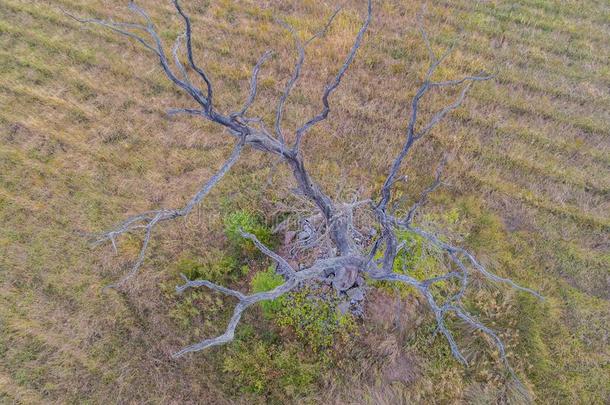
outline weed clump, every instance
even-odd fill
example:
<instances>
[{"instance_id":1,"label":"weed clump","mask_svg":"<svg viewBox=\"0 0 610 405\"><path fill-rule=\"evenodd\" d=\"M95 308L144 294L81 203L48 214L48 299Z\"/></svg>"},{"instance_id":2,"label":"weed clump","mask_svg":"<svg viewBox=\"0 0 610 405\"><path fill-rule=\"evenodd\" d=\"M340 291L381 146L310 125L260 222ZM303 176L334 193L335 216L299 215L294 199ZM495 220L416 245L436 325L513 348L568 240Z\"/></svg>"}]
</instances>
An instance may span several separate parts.
<instances>
[{"instance_id":1,"label":"weed clump","mask_svg":"<svg viewBox=\"0 0 610 405\"><path fill-rule=\"evenodd\" d=\"M258 272L253 278L251 282L252 291L255 293L274 290L273 289L284 283L283 277L275 273L273 266L272 266L263 271ZM268 301L264 301L260 303L264 316L268 319L273 318L281 309L285 303L284 297L280 297L276 299Z\"/></svg>"},{"instance_id":2,"label":"weed clump","mask_svg":"<svg viewBox=\"0 0 610 405\"><path fill-rule=\"evenodd\" d=\"M272 230L264 224L260 217L246 210L238 210L227 215L224 219L224 232L229 241L231 247L243 256L257 256L259 252L252 242L246 239L241 235L241 231L255 235L261 243L271 247L275 246Z\"/></svg>"},{"instance_id":3,"label":"weed clump","mask_svg":"<svg viewBox=\"0 0 610 405\"><path fill-rule=\"evenodd\" d=\"M229 348L223 362L223 370L229 378L231 386L243 393L251 393L265 396L270 403L284 403L288 399L294 399L305 396L314 392L316 381L319 377L321 369L320 365L300 353L296 345L279 345L263 340L255 342L246 342L247 337L239 340Z\"/></svg>"}]
</instances>

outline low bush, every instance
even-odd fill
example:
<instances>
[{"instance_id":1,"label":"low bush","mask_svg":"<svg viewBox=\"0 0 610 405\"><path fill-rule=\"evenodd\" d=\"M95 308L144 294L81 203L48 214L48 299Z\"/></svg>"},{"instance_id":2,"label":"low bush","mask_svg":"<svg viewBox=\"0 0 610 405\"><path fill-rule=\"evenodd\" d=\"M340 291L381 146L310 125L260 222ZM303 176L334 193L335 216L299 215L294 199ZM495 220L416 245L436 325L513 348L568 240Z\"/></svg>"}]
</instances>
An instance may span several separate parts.
<instances>
[{"instance_id":1,"label":"low bush","mask_svg":"<svg viewBox=\"0 0 610 405\"><path fill-rule=\"evenodd\" d=\"M227 215L224 219L224 231L232 247L238 251L243 256L247 257L252 256L256 256L260 254L258 250L250 240L243 238L240 231L242 231L253 234L258 238L260 242L270 247L274 247L274 239L271 229L264 224L259 217L246 210L238 210Z\"/></svg>"},{"instance_id":2,"label":"low bush","mask_svg":"<svg viewBox=\"0 0 610 405\"><path fill-rule=\"evenodd\" d=\"M251 285L252 291L256 293L261 292L270 291L283 283L283 278L275 273L273 265L264 270L259 272L252 278ZM264 316L269 319L279 312L283 306L285 301L285 297L281 297L271 301L263 301L260 303Z\"/></svg>"},{"instance_id":3,"label":"low bush","mask_svg":"<svg viewBox=\"0 0 610 405\"><path fill-rule=\"evenodd\" d=\"M294 399L305 396L314 392L315 384L321 370L321 366L304 357L299 348L294 345L280 345L268 343L264 340L247 339L245 340L238 340L229 346L223 362L223 370L228 378L230 386L240 392L247 392L265 396L266 403L283 403L288 399Z\"/></svg>"}]
</instances>

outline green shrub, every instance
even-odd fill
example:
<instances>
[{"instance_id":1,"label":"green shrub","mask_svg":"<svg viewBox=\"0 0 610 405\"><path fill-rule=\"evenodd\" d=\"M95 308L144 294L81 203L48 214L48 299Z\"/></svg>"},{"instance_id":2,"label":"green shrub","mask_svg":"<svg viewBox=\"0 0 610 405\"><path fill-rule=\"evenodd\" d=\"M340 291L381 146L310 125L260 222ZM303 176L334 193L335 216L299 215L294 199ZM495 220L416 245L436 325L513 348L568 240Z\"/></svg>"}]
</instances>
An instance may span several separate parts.
<instances>
[{"instance_id":1,"label":"green shrub","mask_svg":"<svg viewBox=\"0 0 610 405\"><path fill-rule=\"evenodd\" d=\"M309 347L316 353L325 354L324 350L331 347L336 338L345 339L353 331L355 324L351 315L341 315L336 307L338 301L326 298L320 298L316 291L309 288L304 288L286 295L276 316L276 323L280 326L291 328L299 340Z\"/></svg>"},{"instance_id":2,"label":"green shrub","mask_svg":"<svg viewBox=\"0 0 610 405\"><path fill-rule=\"evenodd\" d=\"M178 301L169 311L169 314L172 319L177 322L182 329L186 329L192 326L193 319L201 314L199 307L198 309L197 301L201 299L203 293L199 292L194 292L193 294L185 296L182 300Z\"/></svg>"},{"instance_id":3,"label":"green shrub","mask_svg":"<svg viewBox=\"0 0 610 405\"><path fill-rule=\"evenodd\" d=\"M291 346L282 346L270 344L262 340L255 343L238 340L229 347L223 362L223 370L227 375L232 386L243 392L248 392L267 396L268 402L283 403L289 398L293 399L313 392L314 384L318 377L321 369L317 364L309 362L299 354L298 348Z\"/></svg>"},{"instance_id":4,"label":"green shrub","mask_svg":"<svg viewBox=\"0 0 610 405\"><path fill-rule=\"evenodd\" d=\"M405 245L396 257L393 268L396 273L408 275L418 280L423 280L443 274L446 272L442 267L442 253L438 249L426 242L424 238L414 232L408 231L399 231L397 234L398 244L405 243ZM402 283L371 281L372 286L380 287L389 293L398 290L403 297L416 291L414 288L406 284ZM445 283L439 281L435 286L443 289ZM381 258L383 251L377 253L377 258Z\"/></svg>"},{"instance_id":5,"label":"green shrub","mask_svg":"<svg viewBox=\"0 0 610 405\"><path fill-rule=\"evenodd\" d=\"M260 242L270 247L273 247L273 237L271 229L265 226L260 219L260 218L246 210L239 210L227 215L224 219L224 228L225 234L232 246L240 251L244 256L251 256L257 254L258 250L251 241L242 237L240 230L253 234L258 238Z\"/></svg>"},{"instance_id":6,"label":"green shrub","mask_svg":"<svg viewBox=\"0 0 610 405\"><path fill-rule=\"evenodd\" d=\"M312 349L316 353L322 353L324 349L329 348L336 338L346 338L355 325L352 317L348 315L341 315L337 309L338 297L331 298L327 297L321 298L318 291L309 287L297 291L291 292L272 301L261 302L264 316L268 319L273 319L278 326L290 328L301 342ZM260 272L253 277L251 284L253 292L270 291L284 282L283 278L275 273L273 267L269 267L266 271Z\"/></svg>"},{"instance_id":7,"label":"green shrub","mask_svg":"<svg viewBox=\"0 0 610 405\"><path fill-rule=\"evenodd\" d=\"M235 257L228 255L221 250L212 248L206 252L205 256L196 258L190 257L181 259L177 265L178 273L186 275L190 279L204 279L218 283L224 283L232 281L247 272L247 267L240 267L238 261Z\"/></svg>"},{"instance_id":8,"label":"green shrub","mask_svg":"<svg viewBox=\"0 0 610 405\"><path fill-rule=\"evenodd\" d=\"M256 293L261 292L270 291L282 284L284 280L280 275L276 274L273 266L271 266L264 271L259 272L252 278L251 283L252 291ZM284 297L280 297L271 301L264 301L260 303L264 314L266 318L272 318L282 307L284 303Z\"/></svg>"},{"instance_id":9,"label":"green shrub","mask_svg":"<svg viewBox=\"0 0 610 405\"><path fill-rule=\"evenodd\" d=\"M162 287L166 292L166 296L174 301L173 305L169 312L171 317L184 329L192 328L194 319L200 318L208 328L209 323L213 323L218 315L223 311L225 299L219 294L206 289L193 289L176 300L175 295L175 289L176 281L172 279L172 283L166 283ZM183 274L191 280L204 279L219 284L226 285L241 279L248 271L248 266L240 266L238 260L218 249L210 248L203 257L186 257L179 260L176 266L176 274ZM206 309L203 313L200 309Z\"/></svg>"}]
</instances>

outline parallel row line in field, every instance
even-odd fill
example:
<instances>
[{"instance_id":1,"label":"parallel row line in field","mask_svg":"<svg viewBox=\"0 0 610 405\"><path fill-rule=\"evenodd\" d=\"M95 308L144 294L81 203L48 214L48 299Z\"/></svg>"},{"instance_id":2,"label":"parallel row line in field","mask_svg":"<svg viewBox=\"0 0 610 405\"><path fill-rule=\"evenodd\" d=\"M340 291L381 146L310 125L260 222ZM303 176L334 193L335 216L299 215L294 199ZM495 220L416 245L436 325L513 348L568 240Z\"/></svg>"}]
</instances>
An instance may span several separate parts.
<instances>
[{"instance_id":1,"label":"parallel row line in field","mask_svg":"<svg viewBox=\"0 0 610 405\"><path fill-rule=\"evenodd\" d=\"M120 37L102 29L92 31L90 30L80 31L79 34L85 34L94 38L102 38L106 41L112 43L121 43ZM12 5L17 10L15 11L26 12L41 19L51 18L54 14L45 13L41 11L35 11L25 6L19 7L13 4ZM578 102L589 100L588 95L579 96L571 92L561 91L560 93L553 90L555 86L551 85L547 87L556 93L558 96L562 96L568 98L572 98ZM62 24L76 31L80 28L79 24L70 20L65 21L61 19L62 17L60 14L52 20L54 24L64 23ZM475 51L475 54L479 55L486 52L490 53L490 50L481 49L477 46L480 41L474 41L476 42L464 44L467 48ZM581 72L580 72L575 74L574 78L578 79L583 77ZM206 24L206 29L214 28L214 25ZM563 77L567 73L564 68L561 73ZM516 77L518 75L513 74L512 77ZM495 54L493 56L495 57L500 56ZM491 55L482 55L486 57ZM596 100L591 100L592 102L596 102Z\"/></svg>"}]
</instances>

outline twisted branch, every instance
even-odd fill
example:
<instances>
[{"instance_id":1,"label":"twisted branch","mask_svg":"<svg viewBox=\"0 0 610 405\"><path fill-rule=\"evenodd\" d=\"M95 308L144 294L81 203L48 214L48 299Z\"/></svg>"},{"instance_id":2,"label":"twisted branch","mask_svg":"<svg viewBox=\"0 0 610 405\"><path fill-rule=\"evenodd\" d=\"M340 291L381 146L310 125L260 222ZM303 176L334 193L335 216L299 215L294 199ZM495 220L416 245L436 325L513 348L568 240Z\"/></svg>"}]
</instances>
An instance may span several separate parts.
<instances>
[{"instance_id":1,"label":"twisted branch","mask_svg":"<svg viewBox=\"0 0 610 405\"><path fill-rule=\"evenodd\" d=\"M119 282L107 286L107 288L115 288L122 285L137 273L144 261L148 246L154 227L160 222L187 216L205 197L212 189L225 175L237 161L243 148L244 144L243 139L237 143L229 157L221 167L199 190L183 208L174 210L167 210L151 211L130 217L115 228L103 234L98 238L97 243L100 243L106 240L110 240L116 251L116 238L120 235L144 228L145 230L145 236L140 251L139 256L129 273L122 278Z\"/></svg>"},{"instance_id":2,"label":"twisted branch","mask_svg":"<svg viewBox=\"0 0 610 405\"><path fill-rule=\"evenodd\" d=\"M216 337L207 339L187 347L173 354L172 358L178 358L192 352L196 352L212 346L224 344L233 340L235 335L235 330L239 322L244 311L251 306L259 302L273 300L295 289L301 283L305 281L323 277L327 271L334 271L347 265L361 265L360 258L352 256L341 256L317 261L314 265L298 272L293 272L286 275L286 281L272 290L249 295L245 295L237 291L220 286L205 280L190 281L184 276L185 284L176 288L177 292L182 292L189 288L204 286L227 295L233 296L239 300L238 304L235 306L233 314L223 334ZM270 251L259 242L257 245L264 253Z\"/></svg>"},{"instance_id":3,"label":"twisted branch","mask_svg":"<svg viewBox=\"0 0 610 405\"><path fill-rule=\"evenodd\" d=\"M261 57L258 61L253 69L251 76L250 83L250 88L249 92L248 97L242 108L238 112L231 114L231 118L240 118L244 116L247 111L251 106L254 102L257 94L258 75L262 66L273 54L271 51L266 51Z\"/></svg>"},{"instance_id":4,"label":"twisted branch","mask_svg":"<svg viewBox=\"0 0 610 405\"><path fill-rule=\"evenodd\" d=\"M292 26L286 22L281 20L276 21L284 28L290 32L294 40L296 49L298 53L298 57L294 67L293 75L287 83L278 103L275 122L275 133L280 142L284 143L285 141L281 126L283 119L284 106L290 94L300 77L301 72L305 59L305 48L315 39L324 36L328 30L336 16L339 12L341 8L337 8L335 12L332 14L323 28L311 37L303 44Z\"/></svg>"}]
</instances>

